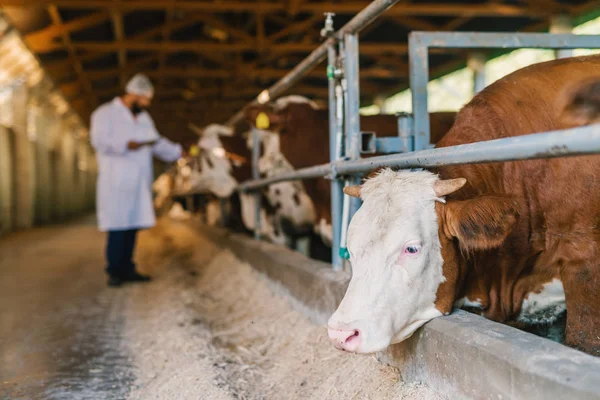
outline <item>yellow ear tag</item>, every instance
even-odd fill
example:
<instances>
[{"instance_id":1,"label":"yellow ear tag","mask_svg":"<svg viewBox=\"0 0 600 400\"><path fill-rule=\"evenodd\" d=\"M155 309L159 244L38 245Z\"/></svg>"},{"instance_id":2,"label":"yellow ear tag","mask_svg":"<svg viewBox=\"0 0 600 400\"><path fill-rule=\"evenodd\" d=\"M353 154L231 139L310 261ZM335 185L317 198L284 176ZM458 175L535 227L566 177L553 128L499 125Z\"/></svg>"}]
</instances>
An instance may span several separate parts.
<instances>
[{"instance_id":1,"label":"yellow ear tag","mask_svg":"<svg viewBox=\"0 0 600 400\"><path fill-rule=\"evenodd\" d=\"M199 149L196 145L192 145L190 148L189 154L194 157L199 155Z\"/></svg>"},{"instance_id":2,"label":"yellow ear tag","mask_svg":"<svg viewBox=\"0 0 600 400\"><path fill-rule=\"evenodd\" d=\"M257 129L268 129L270 126L270 122L269 118L266 113L262 112L258 114L258 115L255 122L255 125Z\"/></svg>"}]
</instances>

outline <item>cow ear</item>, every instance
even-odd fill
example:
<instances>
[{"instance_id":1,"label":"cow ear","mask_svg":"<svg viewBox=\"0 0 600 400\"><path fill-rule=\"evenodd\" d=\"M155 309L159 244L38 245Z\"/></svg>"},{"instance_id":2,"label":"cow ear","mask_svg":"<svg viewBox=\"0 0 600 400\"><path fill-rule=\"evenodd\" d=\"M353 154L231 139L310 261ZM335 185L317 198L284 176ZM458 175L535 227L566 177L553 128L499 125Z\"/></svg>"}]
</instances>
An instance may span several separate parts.
<instances>
[{"instance_id":1,"label":"cow ear","mask_svg":"<svg viewBox=\"0 0 600 400\"><path fill-rule=\"evenodd\" d=\"M567 126L580 126L598 122L600 115L600 77L595 77L590 79L586 79L571 87L564 91L564 96L566 105L561 115L561 122Z\"/></svg>"},{"instance_id":2,"label":"cow ear","mask_svg":"<svg viewBox=\"0 0 600 400\"><path fill-rule=\"evenodd\" d=\"M457 238L460 246L463 250L469 251L494 249L501 246L512 230L519 216L521 206L521 202L511 197L489 196L480 196L476 198L462 201L450 201L444 207L443 230L448 236Z\"/></svg>"}]
</instances>

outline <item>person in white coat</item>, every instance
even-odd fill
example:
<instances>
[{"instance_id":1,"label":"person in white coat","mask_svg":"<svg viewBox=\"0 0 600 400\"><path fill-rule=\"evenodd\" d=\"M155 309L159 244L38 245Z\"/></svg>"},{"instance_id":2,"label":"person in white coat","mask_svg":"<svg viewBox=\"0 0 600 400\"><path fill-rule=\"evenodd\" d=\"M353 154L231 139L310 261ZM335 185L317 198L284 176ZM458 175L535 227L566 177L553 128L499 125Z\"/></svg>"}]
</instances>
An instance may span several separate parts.
<instances>
[{"instance_id":1,"label":"person in white coat","mask_svg":"<svg viewBox=\"0 0 600 400\"><path fill-rule=\"evenodd\" d=\"M154 89L149 79L141 74L137 74L127 84L124 95L115 98L110 102L102 105L91 115L91 141L96 153L99 169L97 185L97 218L100 231L107 232L107 244L106 251L108 282L109 286L119 286L125 282L143 282L151 278L137 272L133 260L133 255L137 231L155 225L155 218L151 187L153 180L152 156L172 163L182 156L182 147L160 136L151 117L145 109L149 106L154 93Z\"/></svg>"}]
</instances>

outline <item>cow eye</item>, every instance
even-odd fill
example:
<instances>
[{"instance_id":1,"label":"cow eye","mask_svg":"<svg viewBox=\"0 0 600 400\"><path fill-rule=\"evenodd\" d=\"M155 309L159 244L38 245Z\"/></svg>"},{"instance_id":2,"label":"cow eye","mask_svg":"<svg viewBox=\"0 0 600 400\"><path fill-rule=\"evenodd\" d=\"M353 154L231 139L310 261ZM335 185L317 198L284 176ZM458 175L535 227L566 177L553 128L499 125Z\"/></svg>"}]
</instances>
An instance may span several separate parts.
<instances>
[{"instance_id":1,"label":"cow eye","mask_svg":"<svg viewBox=\"0 0 600 400\"><path fill-rule=\"evenodd\" d=\"M419 253L421 249L421 246L419 245L409 245L405 247L404 253L407 254L411 255L415 255Z\"/></svg>"}]
</instances>

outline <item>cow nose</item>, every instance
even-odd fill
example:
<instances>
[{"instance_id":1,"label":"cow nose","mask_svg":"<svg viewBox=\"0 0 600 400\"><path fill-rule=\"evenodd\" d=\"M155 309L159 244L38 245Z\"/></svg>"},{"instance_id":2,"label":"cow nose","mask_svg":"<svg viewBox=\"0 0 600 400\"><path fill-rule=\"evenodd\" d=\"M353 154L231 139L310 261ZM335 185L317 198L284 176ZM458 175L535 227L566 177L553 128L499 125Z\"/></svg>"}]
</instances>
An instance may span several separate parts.
<instances>
[{"instance_id":1,"label":"cow nose","mask_svg":"<svg viewBox=\"0 0 600 400\"><path fill-rule=\"evenodd\" d=\"M359 330L355 329L335 329L328 326L328 335L333 344L336 349L351 352L355 352L359 346L361 342L362 338Z\"/></svg>"}]
</instances>

